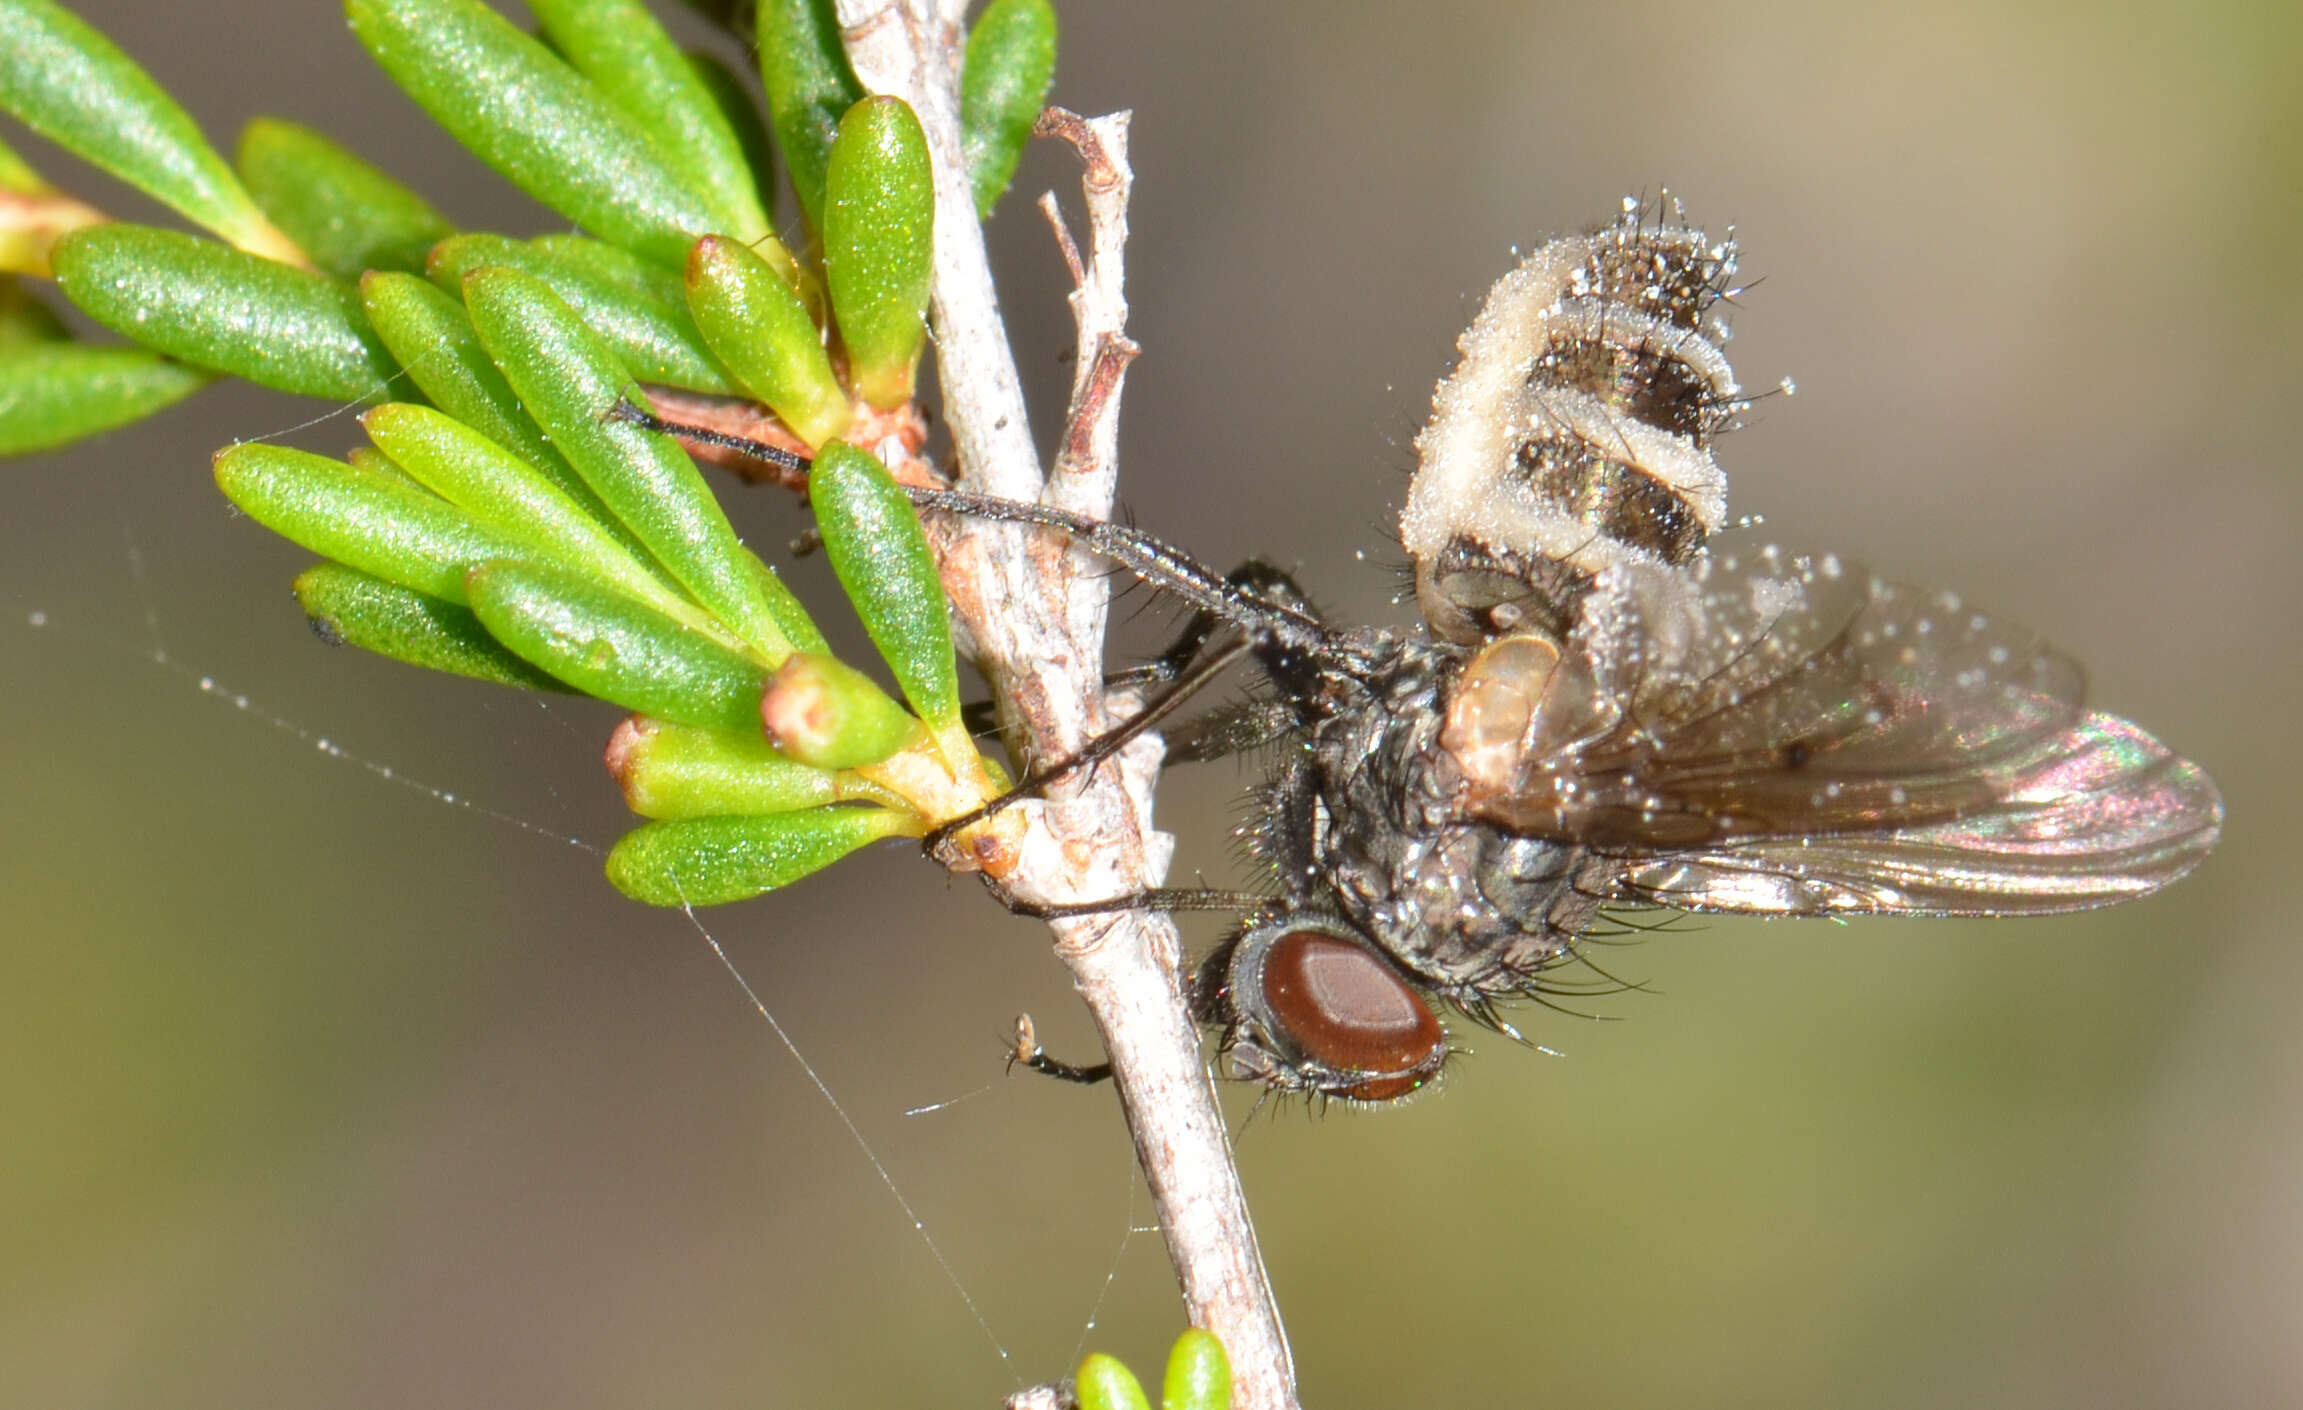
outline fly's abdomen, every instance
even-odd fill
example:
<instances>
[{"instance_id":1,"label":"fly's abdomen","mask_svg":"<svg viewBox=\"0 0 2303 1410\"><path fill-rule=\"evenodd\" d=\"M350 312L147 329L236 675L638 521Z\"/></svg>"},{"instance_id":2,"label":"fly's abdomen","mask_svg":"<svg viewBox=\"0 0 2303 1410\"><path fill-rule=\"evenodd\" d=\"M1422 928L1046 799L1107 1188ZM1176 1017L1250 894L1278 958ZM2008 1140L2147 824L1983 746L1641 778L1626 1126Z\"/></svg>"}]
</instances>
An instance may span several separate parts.
<instances>
[{"instance_id":1,"label":"fly's abdomen","mask_svg":"<svg viewBox=\"0 0 2303 1410\"><path fill-rule=\"evenodd\" d=\"M1460 345L1461 361L1436 391L1432 420L1418 438L1419 467L1402 518L1402 542L1416 562L1419 605L1437 635L1464 644L1527 625L1557 639L1569 624L1574 600L1591 577L1618 561L1683 564L1725 520L1725 481L1710 444L1747 406L1721 347L1729 334L1714 308L1729 293L1737 258L1733 238L1714 241L1667 209L1628 202L1624 218L1592 235L1549 242L1498 283Z\"/></svg>"}]
</instances>

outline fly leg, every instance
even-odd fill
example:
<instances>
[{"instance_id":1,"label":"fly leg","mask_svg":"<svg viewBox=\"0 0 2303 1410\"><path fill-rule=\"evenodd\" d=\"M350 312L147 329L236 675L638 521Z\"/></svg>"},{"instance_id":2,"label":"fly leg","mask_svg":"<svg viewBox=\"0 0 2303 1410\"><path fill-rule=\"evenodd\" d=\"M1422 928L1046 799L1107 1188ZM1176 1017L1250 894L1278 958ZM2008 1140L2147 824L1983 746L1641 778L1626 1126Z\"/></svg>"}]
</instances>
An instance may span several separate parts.
<instances>
[{"instance_id":1,"label":"fly leg","mask_svg":"<svg viewBox=\"0 0 2303 1410\"><path fill-rule=\"evenodd\" d=\"M1048 787L1081 770L1092 768L1159 723L1249 649L1244 640L1231 643L1196 663L1178 682L1130 719L1091 740L1075 754L1035 772L1013 788L971 811L944 823L923 837L923 849L932 857L942 858L944 845L954 835L1028 798L1040 796Z\"/></svg>"},{"instance_id":2,"label":"fly leg","mask_svg":"<svg viewBox=\"0 0 2303 1410\"><path fill-rule=\"evenodd\" d=\"M1050 786L1083 769L1091 769L1175 711L1243 655L1301 650L1265 633L1265 619L1242 620L1218 607L1201 605L1178 638L1161 656L1131 673L1139 680L1173 683L1133 717L1091 740L1072 756L1036 770L1016 786L969 813L942 824L922 840L930 857L942 857L942 847L952 835L1028 798L1039 796ZM1257 702L1240 709L1218 710L1210 720L1185 726L1179 762L1214 758L1278 740L1298 725L1294 713L1278 702ZM1220 581L1227 593L1241 595L1290 620L1316 622L1300 589L1284 572L1260 560L1249 560ZM1237 635L1210 650L1208 644L1225 624L1237 628Z\"/></svg>"},{"instance_id":3,"label":"fly leg","mask_svg":"<svg viewBox=\"0 0 2303 1410\"><path fill-rule=\"evenodd\" d=\"M1113 1076L1113 1067L1109 1061L1086 1066L1071 1064L1049 1057L1039 1043L1031 1016L1027 1013L1017 1015L1013 1039L1007 1053L1007 1066L1010 1071L1019 1064L1047 1076L1084 1085L1099 1083Z\"/></svg>"},{"instance_id":4,"label":"fly leg","mask_svg":"<svg viewBox=\"0 0 2303 1410\"><path fill-rule=\"evenodd\" d=\"M899 485L917 508L1055 529L1154 585L1241 627L1251 638L1285 641L1305 649L1326 639L1327 629L1309 612L1258 596L1250 587L1221 576L1180 549L1142 530L1049 506L962 491ZM695 444L733 451L762 461L795 481L803 477L811 462L789 450L710 428L683 424L657 417L627 400L604 412L602 417Z\"/></svg>"}]
</instances>

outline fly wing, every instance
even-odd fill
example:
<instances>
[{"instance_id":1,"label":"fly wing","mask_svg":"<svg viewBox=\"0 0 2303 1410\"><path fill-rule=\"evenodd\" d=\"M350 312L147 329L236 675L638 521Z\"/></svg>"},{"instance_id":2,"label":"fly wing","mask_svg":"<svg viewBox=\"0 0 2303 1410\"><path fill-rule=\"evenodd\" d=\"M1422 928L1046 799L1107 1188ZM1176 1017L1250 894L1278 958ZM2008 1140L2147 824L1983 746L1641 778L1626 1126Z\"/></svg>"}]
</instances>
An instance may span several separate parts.
<instances>
[{"instance_id":1,"label":"fly wing","mask_svg":"<svg viewBox=\"0 0 2303 1410\"><path fill-rule=\"evenodd\" d=\"M1622 897L1702 909L1788 914L1881 911L1939 914L1992 914L2079 909L2152 890L2186 871L2214 842L2222 805L2208 777L2123 719L2084 710L2081 668L2026 629L1971 611L1953 595L1887 585L1836 559L1792 559L1773 552L1703 560L1686 574L1603 574L1568 642L1526 762L1509 790L1467 800L1470 812L1511 830L1575 842L1622 858Z\"/></svg>"},{"instance_id":2,"label":"fly wing","mask_svg":"<svg viewBox=\"0 0 2303 1410\"><path fill-rule=\"evenodd\" d=\"M1783 915L1884 914L1967 916L2044 914L2085 909L2145 895L2189 872L2216 843L2222 817L2222 802L2210 777L2125 719L2091 712L2066 732L2040 740L2033 764L2010 775L2000 796L1954 821L1869 832L1749 840L1714 849L1652 856L1624 855L1615 890L1619 900L1693 910Z\"/></svg>"}]
</instances>

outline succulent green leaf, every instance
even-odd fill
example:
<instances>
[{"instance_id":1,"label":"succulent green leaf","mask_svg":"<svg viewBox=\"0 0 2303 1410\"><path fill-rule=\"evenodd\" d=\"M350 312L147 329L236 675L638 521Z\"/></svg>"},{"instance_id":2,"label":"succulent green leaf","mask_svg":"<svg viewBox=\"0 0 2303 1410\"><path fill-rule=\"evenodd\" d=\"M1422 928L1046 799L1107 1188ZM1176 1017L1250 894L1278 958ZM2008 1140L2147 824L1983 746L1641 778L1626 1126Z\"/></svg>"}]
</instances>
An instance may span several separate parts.
<instances>
[{"instance_id":1,"label":"succulent green leaf","mask_svg":"<svg viewBox=\"0 0 2303 1410\"><path fill-rule=\"evenodd\" d=\"M206 383L208 376L140 348L85 346L67 342L29 342L0 348L0 457L47 450L142 419L180 400Z\"/></svg>"},{"instance_id":2,"label":"succulent green leaf","mask_svg":"<svg viewBox=\"0 0 2303 1410\"><path fill-rule=\"evenodd\" d=\"M831 0L760 0L754 17L760 69L777 143L809 227L821 230L828 159L842 116L865 95L844 53Z\"/></svg>"},{"instance_id":3,"label":"succulent green leaf","mask_svg":"<svg viewBox=\"0 0 2303 1410\"><path fill-rule=\"evenodd\" d=\"M1052 83L1057 35L1056 17L1049 0L991 0L969 32L962 77L961 108L962 150L979 218L988 217L1007 188Z\"/></svg>"},{"instance_id":4,"label":"succulent green leaf","mask_svg":"<svg viewBox=\"0 0 2303 1410\"><path fill-rule=\"evenodd\" d=\"M605 868L609 881L627 896L647 904L670 907L719 905L743 900L796 882L870 843L887 837L920 835L924 828L916 814L887 808L836 806L764 816L705 817L651 822L622 837L611 852Z\"/></svg>"},{"instance_id":5,"label":"succulent green leaf","mask_svg":"<svg viewBox=\"0 0 2303 1410\"><path fill-rule=\"evenodd\" d=\"M20 279L13 275L0 275L0 350L69 340L70 332L53 310L28 290Z\"/></svg>"},{"instance_id":6,"label":"succulent green leaf","mask_svg":"<svg viewBox=\"0 0 2303 1410\"><path fill-rule=\"evenodd\" d=\"M602 337L632 374L646 381L717 394L734 393L736 386L712 355L689 312L680 278L627 252L597 241L567 235L525 242L496 234L465 234L442 242L431 254L426 271L436 284L452 293L461 291L464 274L491 266L517 269L543 280Z\"/></svg>"},{"instance_id":7,"label":"succulent green leaf","mask_svg":"<svg viewBox=\"0 0 2303 1410\"><path fill-rule=\"evenodd\" d=\"M407 370L409 377L432 403L518 454L623 538L627 534L529 416L481 341L461 302L413 275L378 272L363 277L360 286L364 310L389 351ZM627 546L638 549L637 540L626 537Z\"/></svg>"},{"instance_id":8,"label":"succulent green leaf","mask_svg":"<svg viewBox=\"0 0 2303 1410\"><path fill-rule=\"evenodd\" d=\"M465 575L481 563L525 555L525 545L474 524L467 515L437 496L389 476L286 447L250 442L217 453L214 473L226 497L254 519L301 546L384 579L454 603L465 601Z\"/></svg>"},{"instance_id":9,"label":"succulent green leaf","mask_svg":"<svg viewBox=\"0 0 2303 1410\"><path fill-rule=\"evenodd\" d=\"M877 457L841 442L832 442L816 458L809 479L809 496L833 569L913 710L933 729L948 763L956 766L974 752L961 719L954 649L945 599L930 548L910 502Z\"/></svg>"},{"instance_id":10,"label":"succulent green leaf","mask_svg":"<svg viewBox=\"0 0 2303 1410\"><path fill-rule=\"evenodd\" d=\"M766 665L778 665L791 649L761 586L753 563L694 464L674 441L609 418L622 397L640 401L635 383L601 339L542 281L514 270L499 267L477 270L465 279L466 301L474 326L521 401L595 493L698 604L716 614Z\"/></svg>"},{"instance_id":11,"label":"succulent green leaf","mask_svg":"<svg viewBox=\"0 0 2303 1410\"><path fill-rule=\"evenodd\" d=\"M1204 1329L1188 1328L1173 1345L1166 1370L1163 1386L1162 1410L1229 1410L1231 1398L1231 1377L1226 1354L1220 1340Z\"/></svg>"},{"instance_id":12,"label":"succulent green leaf","mask_svg":"<svg viewBox=\"0 0 2303 1410\"><path fill-rule=\"evenodd\" d=\"M797 811L843 801L901 802L891 794L851 774L836 773L797 762L777 752L757 731L722 731L681 725L636 715L619 726L606 749L606 763L632 811L649 818L768 814Z\"/></svg>"},{"instance_id":13,"label":"succulent green leaf","mask_svg":"<svg viewBox=\"0 0 2303 1410\"><path fill-rule=\"evenodd\" d=\"M368 475L381 477L430 497L437 498L436 494L381 451L371 446L350 448L345 455L345 461L354 469Z\"/></svg>"},{"instance_id":14,"label":"succulent green leaf","mask_svg":"<svg viewBox=\"0 0 2303 1410\"><path fill-rule=\"evenodd\" d=\"M769 233L772 227L757 197L757 186L743 147L714 96L689 61L639 0L526 0L554 49L655 140L658 148L690 188L713 208L712 228L750 239Z\"/></svg>"},{"instance_id":15,"label":"succulent green leaf","mask_svg":"<svg viewBox=\"0 0 2303 1410\"><path fill-rule=\"evenodd\" d=\"M1148 1410L1148 1403L1142 1385L1123 1363L1105 1353L1090 1353L1083 1360L1076 1374L1076 1389L1081 1410Z\"/></svg>"},{"instance_id":16,"label":"succulent green leaf","mask_svg":"<svg viewBox=\"0 0 2303 1410\"><path fill-rule=\"evenodd\" d=\"M501 561L484 564L469 575L466 586L474 613L494 637L525 660L588 695L662 719L729 730L756 729L765 673L748 657L642 603L584 577L531 563Z\"/></svg>"},{"instance_id":17,"label":"succulent green leaf","mask_svg":"<svg viewBox=\"0 0 2303 1410\"><path fill-rule=\"evenodd\" d=\"M32 129L244 250L300 264L300 251L268 222L220 155L208 143L188 114L140 67L93 27L51 0L3 0L0 13L0 106Z\"/></svg>"},{"instance_id":18,"label":"succulent green leaf","mask_svg":"<svg viewBox=\"0 0 2303 1410\"><path fill-rule=\"evenodd\" d=\"M762 113L742 79L715 55L701 51L689 51L685 56L735 139L744 171L748 176L754 198L772 230L776 206L774 149Z\"/></svg>"},{"instance_id":19,"label":"succulent green leaf","mask_svg":"<svg viewBox=\"0 0 2303 1410\"><path fill-rule=\"evenodd\" d=\"M471 516L474 521L530 548L535 560L554 562L596 579L694 626L709 628L711 619L668 590L596 517L564 493L539 470L483 434L433 409L393 402L366 413L361 420L375 446L415 480Z\"/></svg>"},{"instance_id":20,"label":"succulent green leaf","mask_svg":"<svg viewBox=\"0 0 2303 1410\"><path fill-rule=\"evenodd\" d=\"M497 643L468 609L339 564L321 563L297 577L293 589L316 634L331 644L349 644L408 664L529 690L564 692L567 687L530 666Z\"/></svg>"},{"instance_id":21,"label":"succulent green leaf","mask_svg":"<svg viewBox=\"0 0 2303 1410\"><path fill-rule=\"evenodd\" d=\"M692 239L717 225L715 210L664 156L645 128L561 59L478 0L347 0L353 31L391 78L453 136L516 185L590 232L673 269L678 268Z\"/></svg>"},{"instance_id":22,"label":"succulent green leaf","mask_svg":"<svg viewBox=\"0 0 2303 1410\"><path fill-rule=\"evenodd\" d=\"M822 233L825 272L835 319L849 354L855 389L876 408L890 410L911 399L914 370L925 341L925 317L932 273L934 197L932 171L924 133L908 105L893 97L873 97L856 104L843 119L828 161Z\"/></svg>"},{"instance_id":23,"label":"succulent green leaf","mask_svg":"<svg viewBox=\"0 0 2303 1410\"><path fill-rule=\"evenodd\" d=\"M822 769L858 769L876 763L922 740L921 724L893 701L871 679L827 654L794 652L770 679L759 707L766 737L784 755Z\"/></svg>"},{"instance_id":24,"label":"succulent green leaf","mask_svg":"<svg viewBox=\"0 0 2303 1410\"><path fill-rule=\"evenodd\" d=\"M853 417L853 407L834 372L819 329L795 290L769 263L740 241L709 235L694 245L687 268L687 300L703 339L746 392L767 405L811 448L845 431Z\"/></svg>"},{"instance_id":25,"label":"succulent green leaf","mask_svg":"<svg viewBox=\"0 0 2303 1410\"><path fill-rule=\"evenodd\" d=\"M454 232L452 224L420 196L357 155L311 129L281 118L256 118L243 130L237 164L247 188L268 217L302 247L321 271L351 281L369 269L421 271L430 246Z\"/></svg>"},{"instance_id":26,"label":"succulent green leaf","mask_svg":"<svg viewBox=\"0 0 2303 1410\"><path fill-rule=\"evenodd\" d=\"M232 374L266 387L343 402L380 400L398 369L367 322L354 289L346 284L176 231L121 223L86 227L62 237L51 252L58 284L68 298L98 322L142 344L198 366Z\"/></svg>"},{"instance_id":27,"label":"succulent green leaf","mask_svg":"<svg viewBox=\"0 0 2303 1410\"><path fill-rule=\"evenodd\" d=\"M780 578L773 568L747 549L745 555L755 586L784 635L796 650L825 653L830 651L825 639L805 608Z\"/></svg>"},{"instance_id":28,"label":"succulent green leaf","mask_svg":"<svg viewBox=\"0 0 2303 1410\"><path fill-rule=\"evenodd\" d=\"M461 302L413 275L373 272L360 282L364 307L385 344L408 369L409 377L432 403L520 456L606 528L634 557L650 562L648 550L610 511L553 446L525 409L478 336Z\"/></svg>"}]
</instances>

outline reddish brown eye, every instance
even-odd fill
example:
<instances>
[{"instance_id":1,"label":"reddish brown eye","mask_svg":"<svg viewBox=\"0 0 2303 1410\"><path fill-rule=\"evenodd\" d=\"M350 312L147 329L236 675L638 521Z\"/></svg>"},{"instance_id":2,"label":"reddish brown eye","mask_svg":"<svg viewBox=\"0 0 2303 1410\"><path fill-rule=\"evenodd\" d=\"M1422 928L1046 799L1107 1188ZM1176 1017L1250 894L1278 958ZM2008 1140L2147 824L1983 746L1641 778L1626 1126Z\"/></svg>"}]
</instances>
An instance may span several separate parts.
<instances>
[{"instance_id":1,"label":"reddish brown eye","mask_svg":"<svg viewBox=\"0 0 2303 1410\"><path fill-rule=\"evenodd\" d=\"M1318 1085L1344 1096L1371 1101L1393 1100L1416 1090L1434 1075L1446 1056L1445 1032L1427 1005L1393 971L1362 946L1318 931L1294 930L1271 942L1262 962L1260 993L1272 1022L1300 1050L1302 1062L1335 1075Z\"/></svg>"}]
</instances>

